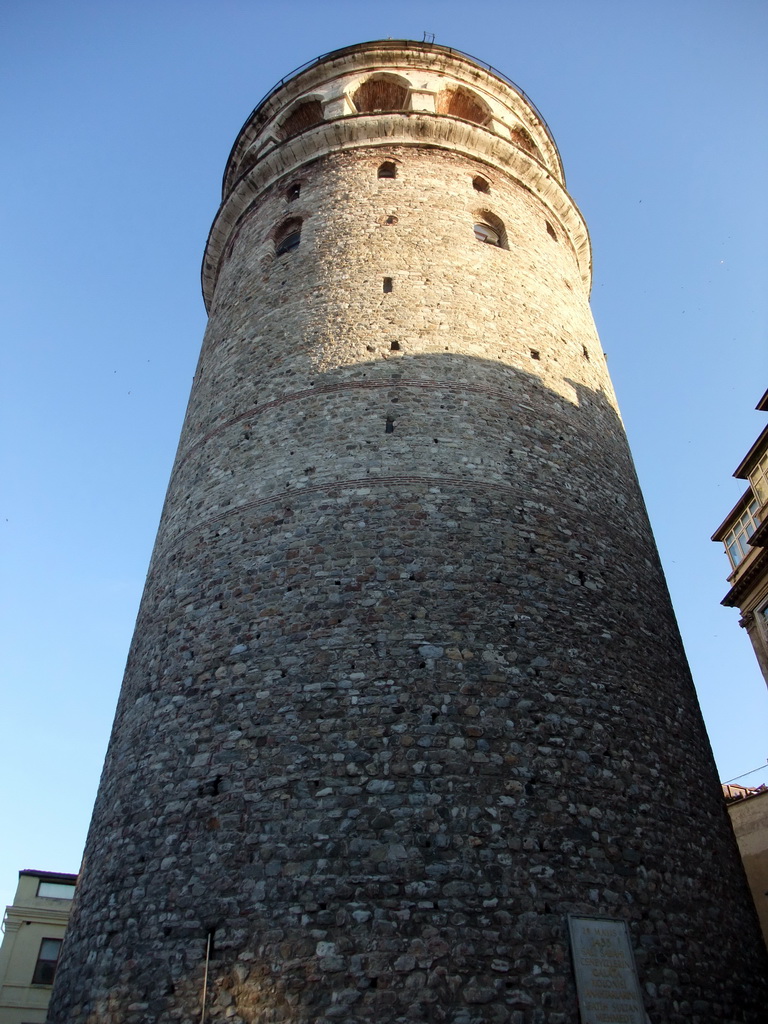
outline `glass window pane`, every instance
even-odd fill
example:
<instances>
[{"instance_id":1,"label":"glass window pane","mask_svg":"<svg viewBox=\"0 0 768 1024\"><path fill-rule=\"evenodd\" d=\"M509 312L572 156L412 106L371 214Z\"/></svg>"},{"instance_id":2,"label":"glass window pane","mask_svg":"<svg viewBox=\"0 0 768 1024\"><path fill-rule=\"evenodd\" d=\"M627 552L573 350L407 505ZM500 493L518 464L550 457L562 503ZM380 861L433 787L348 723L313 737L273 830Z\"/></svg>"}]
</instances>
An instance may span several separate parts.
<instances>
[{"instance_id":1,"label":"glass window pane","mask_svg":"<svg viewBox=\"0 0 768 1024\"><path fill-rule=\"evenodd\" d=\"M42 881L39 883L37 895L41 897L64 899L72 899L74 895L74 884L60 883Z\"/></svg>"},{"instance_id":2,"label":"glass window pane","mask_svg":"<svg viewBox=\"0 0 768 1024\"><path fill-rule=\"evenodd\" d=\"M482 242L497 245L499 240L497 232L488 225L480 223L474 225L474 232L477 239Z\"/></svg>"},{"instance_id":3,"label":"glass window pane","mask_svg":"<svg viewBox=\"0 0 768 1024\"><path fill-rule=\"evenodd\" d=\"M57 961L62 942L60 939L43 939L41 945L39 957L41 960L52 961Z\"/></svg>"}]
</instances>

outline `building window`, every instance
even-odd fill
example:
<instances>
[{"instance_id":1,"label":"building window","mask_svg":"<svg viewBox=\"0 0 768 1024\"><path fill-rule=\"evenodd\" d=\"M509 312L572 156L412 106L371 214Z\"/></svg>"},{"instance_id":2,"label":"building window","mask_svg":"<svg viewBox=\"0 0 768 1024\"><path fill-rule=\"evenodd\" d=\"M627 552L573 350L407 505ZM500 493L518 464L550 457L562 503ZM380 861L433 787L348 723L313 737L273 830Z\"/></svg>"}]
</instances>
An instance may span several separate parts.
<instances>
[{"instance_id":1,"label":"building window","mask_svg":"<svg viewBox=\"0 0 768 1024\"><path fill-rule=\"evenodd\" d=\"M498 246L499 244L499 238L498 234L493 228L486 224L477 222L474 226L474 231L476 239L481 242Z\"/></svg>"},{"instance_id":2,"label":"building window","mask_svg":"<svg viewBox=\"0 0 768 1024\"><path fill-rule=\"evenodd\" d=\"M301 183L296 183L290 184L285 193L285 197L287 201L294 201L299 198L301 190Z\"/></svg>"},{"instance_id":3,"label":"building window","mask_svg":"<svg viewBox=\"0 0 768 1024\"><path fill-rule=\"evenodd\" d=\"M392 161L386 161L380 165L377 172L377 177L380 179L394 179L397 175L397 169L396 164Z\"/></svg>"},{"instance_id":4,"label":"building window","mask_svg":"<svg viewBox=\"0 0 768 1024\"><path fill-rule=\"evenodd\" d=\"M238 176L243 176L257 163L258 157L257 153L255 149L250 149L245 154L238 170Z\"/></svg>"},{"instance_id":5,"label":"building window","mask_svg":"<svg viewBox=\"0 0 768 1024\"><path fill-rule=\"evenodd\" d=\"M45 881L41 880L38 885L37 894L38 897L72 900L74 896L75 884Z\"/></svg>"},{"instance_id":6,"label":"building window","mask_svg":"<svg viewBox=\"0 0 768 1024\"><path fill-rule=\"evenodd\" d=\"M409 85L405 80L393 75L380 75L368 79L357 89L352 98L353 103L358 113L391 112L406 110L409 104Z\"/></svg>"},{"instance_id":7,"label":"building window","mask_svg":"<svg viewBox=\"0 0 768 1024\"><path fill-rule=\"evenodd\" d=\"M760 458L752 471L748 476L751 487L758 500L759 506L768 502L768 450Z\"/></svg>"},{"instance_id":8,"label":"building window","mask_svg":"<svg viewBox=\"0 0 768 1024\"><path fill-rule=\"evenodd\" d=\"M734 569L738 566L750 550L748 541L755 531L760 522L758 514L759 502L754 498L723 538L727 554Z\"/></svg>"},{"instance_id":9,"label":"building window","mask_svg":"<svg viewBox=\"0 0 768 1024\"><path fill-rule=\"evenodd\" d=\"M47 985L53 984L55 974L63 939L43 938L32 978L32 984Z\"/></svg>"},{"instance_id":10,"label":"building window","mask_svg":"<svg viewBox=\"0 0 768 1024\"><path fill-rule=\"evenodd\" d=\"M463 88L442 90L437 99L437 113L449 115L473 122L480 125L486 125L490 120L490 111L488 107L475 93Z\"/></svg>"},{"instance_id":11,"label":"building window","mask_svg":"<svg viewBox=\"0 0 768 1024\"><path fill-rule=\"evenodd\" d=\"M501 248L508 249L506 231L503 222L497 217L487 211L481 211L476 214L477 219L474 224L474 231L475 237L479 242L496 246Z\"/></svg>"},{"instance_id":12,"label":"building window","mask_svg":"<svg viewBox=\"0 0 768 1024\"><path fill-rule=\"evenodd\" d=\"M302 221L298 218L292 218L281 225L274 234L275 246L275 255L279 256L296 249L300 245Z\"/></svg>"},{"instance_id":13,"label":"building window","mask_svg":"<svg viewBox=\"0 0 768 1024\"><path fill-rule=\"evenodd\" d=\"M488 194L490 191L490 186L488 181L480 175L474 177L472 182L474 189L482 193Z\"/></svg>"},{"instance_id":14,"label":"building window","mask_svg":"<svg viewBox=\"0 0 768 1024\"><path fill-rule=\"evenodd\" d=\"M284 140L318 124L323 121L323 112L321 103L316 100L310 100L300 104L292 110L279 127L280 138Z\"/></svg>"},{"instance_id":15,"label":"building window","mask_svg":"<svg viewBox=\"0 0 768 1024\"><path fill-rule=\"evenodd\" d=\"M516 127L511 130L511 134L512 142L541 161L542 158L541 154L530 135L523 127Z\"/></svg>"}]
</instances>

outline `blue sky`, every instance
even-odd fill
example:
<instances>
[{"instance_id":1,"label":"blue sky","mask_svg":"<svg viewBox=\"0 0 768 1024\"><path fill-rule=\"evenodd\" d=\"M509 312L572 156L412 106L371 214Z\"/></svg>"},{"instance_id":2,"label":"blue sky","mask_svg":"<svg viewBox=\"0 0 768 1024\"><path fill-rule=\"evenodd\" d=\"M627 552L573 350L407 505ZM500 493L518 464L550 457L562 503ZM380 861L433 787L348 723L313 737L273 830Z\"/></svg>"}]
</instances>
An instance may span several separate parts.
<instances>
[{"instance_id":1,"label":"blue sky","mask_svg":"<svg viewBox=\"0 0 768 1024\"><path fill-rule=\"evenodd\" d=\"M721 548L708 539L742 492L731 473L766 421L753 407L768 384L765 168L768 164L768 6L761 0L649 0L643 6L609 0L388 4L163 0L147 1L7 0L0 11L0 97L4 143L0 168L2 331L2 691L0 900L10 902L20 868L77 871L148 561L205 322L198 280L202 250L217 205L224 163L243 120L274 83L302 63L339 46L384 37L421 39L424 31L499 68L529 93L552 129L563 158L570 191L587 219L594 247L593 310L610 366L721 776L727 779L767 762L768 694L736 612L720 607L729 567ZM768 781L768 770L745 781Z\"/></svg>"}]
</instances>

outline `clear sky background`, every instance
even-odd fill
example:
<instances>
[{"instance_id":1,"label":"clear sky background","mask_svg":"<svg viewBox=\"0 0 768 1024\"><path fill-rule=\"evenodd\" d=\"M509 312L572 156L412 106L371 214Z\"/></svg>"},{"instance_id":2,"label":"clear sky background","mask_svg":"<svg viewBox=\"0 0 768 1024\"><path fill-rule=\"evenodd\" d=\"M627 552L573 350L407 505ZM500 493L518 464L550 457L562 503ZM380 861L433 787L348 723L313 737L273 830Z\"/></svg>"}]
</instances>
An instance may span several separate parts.
<instances>
[{"instance_id":1,"label":"clear sky background","mask_svg":"<svg viewBox=\"0 0 768 1024\"><path fill-rule=\"evenodd\" d=\"M498 68L525 89L545 116L562 153L569 189L589 224L594 251L593 309L620 403L721 776L727 780L768 760L768 694L736 612L720 607L729 568L724 552L708 539L743 492L731 473L766 422L753 408L768 384L768 306L766 180L768 157L768 4L763 0L547 0L381 3L240 0L5 0L0 9L2 410L2 694L0 698L0 903L10 902L22 867L77 872L146 570L205 323L198 277L203 247L217 205L225 161L240 126L265 92L297 66L336 47L384 37L420 39L426 31ZM768 782L768 770L744 781Z\"/></svg>"}]
</instances>

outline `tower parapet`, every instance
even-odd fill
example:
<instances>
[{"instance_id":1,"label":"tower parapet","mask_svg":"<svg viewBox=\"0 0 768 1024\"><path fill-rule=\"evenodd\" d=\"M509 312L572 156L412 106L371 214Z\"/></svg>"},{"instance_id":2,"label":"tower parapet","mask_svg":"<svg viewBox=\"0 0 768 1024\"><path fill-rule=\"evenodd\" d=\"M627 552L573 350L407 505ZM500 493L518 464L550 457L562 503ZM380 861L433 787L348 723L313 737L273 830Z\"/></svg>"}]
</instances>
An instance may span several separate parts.
<instances>
[{"instance_id":1,"label":"tower parapet","mask_svg":"<svg viewBox=\"0 0 768 1024\"><path fill-rule=\"evenodd\" d=\"M421 1020L556 1024L577 1019L577 992L569 958L568 917L601 917L628 927L650 1020L762 1020L765 992L760 940L599 340L589 310L589 241L582 219L566 192L557 149L536 110L511 84L455 50L388 40L335 51L281 84L251 115L232 152L204 261L203 285L210 316L134 635L51 1013L55 1024L159 1024L166 1021L353 1022Z\"/></svg>"}]
</instances>

